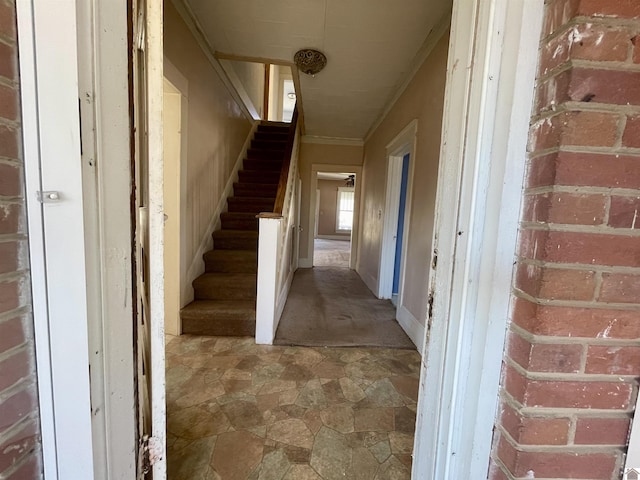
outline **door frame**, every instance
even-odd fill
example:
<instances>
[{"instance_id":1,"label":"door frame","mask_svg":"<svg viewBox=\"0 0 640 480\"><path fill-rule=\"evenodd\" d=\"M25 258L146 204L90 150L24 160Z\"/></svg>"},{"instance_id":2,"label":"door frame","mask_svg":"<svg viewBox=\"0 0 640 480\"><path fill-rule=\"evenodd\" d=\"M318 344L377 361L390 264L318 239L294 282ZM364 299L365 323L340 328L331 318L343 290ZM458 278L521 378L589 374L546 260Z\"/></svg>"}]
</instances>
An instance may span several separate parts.
<instances>
[{"instance_id":1,"label":"door frame","mask_svg":"<svg viewBox=\"0 0 640 480\"><path fill-rule=\"evenodd\" d=\"M19 50L22 121L32 299L44 474L47 479L76 478L92 478L94 474L91 391L89 372L89 334L87 320L89 308L90 288L87 282L87 267L90 262L85 247L85 232L80 124L78 113L78 39L76 3L70 0L52 3L45 0L34 0L30 2L16 2ZM60 197L51 202L37 200L38 192L56 191Z\"/></svg>"},{"instance_id":2,"label":"door frame","mask_svg":"<svg viewBox=\"0 0 640 480\"><path fill-rule=\"evenodd\" d=\"M311 179L310 192L318 191L318 172L325 172L337 173L346 172L352 172L356 175L355 190L355 200L353 224L350 243L351 245L349 268L356 269L358 249L358 235L360 212L360 205L362 186L362 166L350 165L318 164L312 164L311 173ZM314 249L314 235L310 234L314 232L315 224L315 213L317 200L314 195L310 195L311 199L309 207L308 234L308 258L311 259L311 264L313 267Z\"/></svg>"},{"instance_id":3,"label":"door frame","mask_svg":"<svg viewBox=\"0 0 640 480\"><path fill-rule=\"evenodd\" d=\"M400 268L397 304L399 310L402 303L406 261L406 254L409 227L411 220L411 211L413 188L413 183L418 124L418 120L414 118L386 147L388 166L387 171L385 204L381 250L380 255L380 269L378 291L378 297L382 299L390 299L392 296L397 227L399 211L403 157L408 154L410 155L408 181L406 195L406 207L403 228L402 255Z\"/></svg>"},{"instance_id":4,"label":"door frame","mask_svg":"<svg viewBox=\"0 0 640 480\"><path fill-rule=\"evenodd\" d=\"M528 139L544 5L537 0L454 0L448 62L434 235L434 247L429 283L433 302L432 315L428 316L424 342L414 451L413 478L434 480L448 478L487 478L500 385L500 373L510 309L512 271L514 263Z\"/></svg>"}]
</instances>

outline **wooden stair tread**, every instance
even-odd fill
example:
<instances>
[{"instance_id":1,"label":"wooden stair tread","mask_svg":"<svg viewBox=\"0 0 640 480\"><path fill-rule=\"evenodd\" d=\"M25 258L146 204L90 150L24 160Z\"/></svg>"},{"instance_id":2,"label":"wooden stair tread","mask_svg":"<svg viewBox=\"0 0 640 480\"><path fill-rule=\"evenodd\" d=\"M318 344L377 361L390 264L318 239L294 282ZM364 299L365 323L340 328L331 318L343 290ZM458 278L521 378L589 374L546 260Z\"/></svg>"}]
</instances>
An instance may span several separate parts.
<instances>
[{"instance_id":1,"label":"wooden stair tread","mask_svg":"<svg viewBox=\"0 0 640 480\"><path fill-rule=\"evenodd\" d=\"M182 321L182 332L186 334L226 336L255 336L255 321L256 317L255 300L239 300L235 301L225 300L218 301L210 300L196 300L187 306L180 312Z\"/></svg>"},{"instance_id":2,"label":"wooden stair tread","mask_svg":"<svg viewBox=\"0 0 640 480\"><path fill-rule=\"evenodd\" d=\"M242 230L217 230L212 233L214 238L237 238L258 239L258 232Z\"/></svg>"}]
</instances>

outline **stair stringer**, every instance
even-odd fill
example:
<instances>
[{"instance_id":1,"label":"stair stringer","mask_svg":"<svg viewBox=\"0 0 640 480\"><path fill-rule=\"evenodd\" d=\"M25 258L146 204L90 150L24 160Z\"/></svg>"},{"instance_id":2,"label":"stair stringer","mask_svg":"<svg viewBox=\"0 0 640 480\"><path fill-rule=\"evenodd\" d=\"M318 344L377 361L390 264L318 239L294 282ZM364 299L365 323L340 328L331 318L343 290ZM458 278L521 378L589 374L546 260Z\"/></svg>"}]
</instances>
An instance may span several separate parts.
<instances>
[{"instance_id":1,"label":"stair stringer","mask_svg":"<svg viewBox=\"0 0 640 480\"><path fill-rule=\"evenodd\" d=\"M227 211L227 198L233 194L233 185L238 179L238 172L242 167L252 140L261 121L254 121L226 183L225 188L221 194L216 208L210 218L210 222L206 230L201 239L199 246L190 262L183 285L181 286L184 303L181 307L190 304L194 299L194 290L192 285L193 281L205 272L204 254L208 251L213 249L213 242L212 233L221 228L221 223L220 214Z\"/></svg>"}]
</instances>

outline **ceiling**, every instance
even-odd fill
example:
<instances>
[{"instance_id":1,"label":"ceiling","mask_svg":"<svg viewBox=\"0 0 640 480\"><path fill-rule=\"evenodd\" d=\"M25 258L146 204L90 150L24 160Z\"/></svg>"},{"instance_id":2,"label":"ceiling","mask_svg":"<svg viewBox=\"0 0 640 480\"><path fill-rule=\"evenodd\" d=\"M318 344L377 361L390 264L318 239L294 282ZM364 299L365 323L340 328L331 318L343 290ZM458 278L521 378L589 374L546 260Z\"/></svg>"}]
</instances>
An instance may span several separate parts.
<instances>
[{"instance_id":1,"label":"ceiling","mask_svg":"<svg viewBox=\"0 0 640 480\"><path fill-rule=\"evenodd\" d=\"M322 51L327 57L327 67L314 77L300 73L300 87L307 135L342 138L363 139L413 69L415 59L431 31L440 26L450 10L451 0L185 0L189 5L209 42L216 51L241 57L254 57L291 62L296 51L302 48L314 48Z\"/></svg>"},{"instance_id":2,"label":"ceiling","mask_svg":"<svg viewBox=\"0 0 640 480\"><path fill-rule=\"evenodd\" d=\"M318 172L316 177L320 180L329 180L346 181L347 178L351 175L356 175L352 173L344 173L324 172Z\"/></svg>"}]
</instances>

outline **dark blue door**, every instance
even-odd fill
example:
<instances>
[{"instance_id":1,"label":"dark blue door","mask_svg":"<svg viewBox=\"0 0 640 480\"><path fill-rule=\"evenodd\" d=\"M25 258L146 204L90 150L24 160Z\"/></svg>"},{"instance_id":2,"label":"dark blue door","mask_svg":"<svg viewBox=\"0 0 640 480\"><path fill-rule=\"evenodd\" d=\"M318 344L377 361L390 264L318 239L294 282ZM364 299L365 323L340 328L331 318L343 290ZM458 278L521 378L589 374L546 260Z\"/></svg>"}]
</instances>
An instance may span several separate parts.
<instances>
[{"instance_id":1,"label":"dark blue door","mask_svg":"<svg viewBox=\"0 0 640 480\"><path fill-rule=\"evenodd\" d=\"M393 282L392 294L398 294L399 286L402 252L404 223L406 206L406 199L408 179L409 163L409 154L406 154L403 158L401 182L399 205L398 220L396 236L396 241Z\"/></svg>"}]
</instances>

